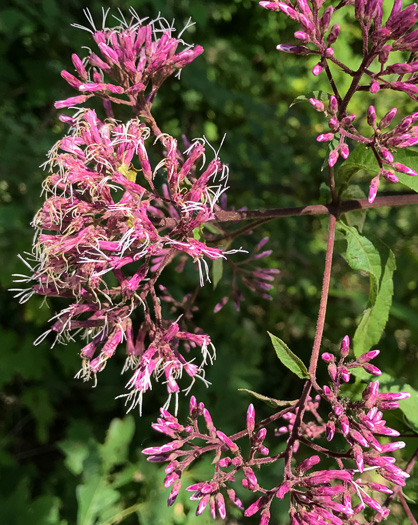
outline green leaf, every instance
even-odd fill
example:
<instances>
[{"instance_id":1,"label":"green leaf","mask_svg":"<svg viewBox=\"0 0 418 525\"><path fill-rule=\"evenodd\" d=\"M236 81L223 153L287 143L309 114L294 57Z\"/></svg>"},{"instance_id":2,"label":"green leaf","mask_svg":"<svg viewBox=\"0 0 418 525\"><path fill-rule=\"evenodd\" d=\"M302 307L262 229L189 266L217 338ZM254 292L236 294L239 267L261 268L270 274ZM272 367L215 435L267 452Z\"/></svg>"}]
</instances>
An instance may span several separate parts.
<instances>
[{"instance_id":1,"label":"green leaf","mask_svg":"<svg viewBox=\"0 0 418 525\"><path fill-rule=\"evenodd\" d=\"M120 464L126 461L128 457L129 448L135 429L134 417L128 416L123 419L113 419L107 433L105 442L101 447L101 454L104 472L109 472L113 466Z\"/></svg>"},{"instance_id":2,"label":"green leaf","mask_svg":"<svg viewBox=\"0 0 418 525\"><path fill-rule=\"evenodd\" d=\"M270 337L277 356L282 363L286 367L300 378L308 378L309 374L306 367L299 357L294 354L283 341L269 332L268 333Z\"/></svg>"},{"instance_id":3,"label":"green leaf","mask_svg":"<svg viewBox=\"0 0 418 525\"><path fill-rule=\"evenodd\" d=\"M364 144L360 144L354 148L347 160L344 161L340 166L336 174L336 183L338 194L341 195L347 188L353 176L361 172L367 173L374 177L379 171L379 167L375 157L371 149L366 148Z\"/></svg>"},{"instance_id":4,"label":"green leaf","mask_svg":"<svg viewBox=\"0 0 418 525\"><path fill-rule=\"evenodd\" d=\"M212 274L213 288L215 289L217 286L222 277L223 273L223 258L219 258L213 261L212 268Z\"/></svg>"},{"instance_id":5,"label":"green leaf","mask_svg":"<svg viewBox=\"0 0 418 525\"><path fill-rule=\"evenodd\" d=\"M361 234L367 214L367 210L363 210L353 211L349 213L344 214L344 219L348 226L353 227L357 227L357 228ZM352 185L354 184L348 186L348 188L342 192L341 197L345 200L356 200L366 198L367 196L364 192L359 185Z\"/></svg>"},{"instance_id":6,"label":"green leaf","mask_svg":"<svg viewBox=\"0 0 418 525\"><path fill-rule=\"evenodd\" d=\"M337 228L343 233L347 242L346 259L351 268L367 272L370 277L370 288L368 305L361 318L353 339L355 357L367 351L379 341L387 322L392 301L393 291L393 273L396 267L395 256L388 246L378 239L372 236L367 237L360 235L356 228L350 227L339 221Z\"/></svg>"},{"instance_id":7,"label":"green leaf","mask_svg":"<svg viewBox=\"0 0 418 525\"><path fill-rule=\"evenodd\" d=\"M60 441L57 446L65 454L65 466L69 469L72 474L78 475L85 471L85 468L88 458L98 457L97 452L99 445L93 436L91 424L87 421L80 419L73 419L69 426L66 439Z\"/></svg>"},{"instance_id":8,"label":"green leaf","mask_svg":"<svg viewBox=\"0 0 418 525\"><path fill-rule=\"evenodd\" d=\"M289 107L291 107L299 103L306 102L308 102L310 98L314 98L318 100L324 101L328 101L331 95L332 94L322 91L313 91L311 92L310 92L306 95L301 95L295 98L292 102Z\"/></svg>"},{"instance_id":9,"label":"green leaf","mask_svg":"<svg viewBox=\"0 0 418 525\"><path fill-rule=\"evenodd\" d=\"M203 226L204 225L201 225L199 226L193 230L193 237L194 239L202 242L204 241Z\"/></svg>"},{"instance_id":10,"label":"green leaf","mask_svg":"<svg viewBox=\"0 0 418 525\"><path fill-rule=\"evenodd\" d=\"M413 148L409 148L405 150L398 150L395 156L395 161L403 164L409 167L418 172L418 152L412 149ZM418 193L418 177L406 175L407 174L397 172L396 174L398 177L400 183Z\"/></svg>"},{"instance_id":11,"label":"green leaf","mask_svg":"<svg viewBox=\"0 0 418 525\"><path fill-rule=\"evenodd\" d=\"M242 391L246 392L250 394L261 401L265 403L269 406L273 408L277 408L281 407L290 406L296 405L298 402L298 400L286 401L279 400L265 396L263 395L248 389L242 388L241 388L237 390Z\"/></svg>"},{"instance_id":12,"label":"green leaf","mask_svg":"<svg viewBox=\"0 0 418 525\"><path fill-rule=\"evenodd\" d=\"M120 493L107 485L106 481L100 476L96 474L87 478L85 484L78 486L76 490L78 504L77 525L93 525L101 514L110 507L111 507L120 499Z\"/></svg>"},{"instance_id":13,"label":"green leaf","mask_svg":"<svg viewBox=\"0 0 418 525\"><path fill-rule=\"evenodd\" d=\"M379 167L375 157L371 149L360 143L352 152L347 160L342 163L336 175L337 192L341 195L347 187L352 177L361 171L373 177L379 173ZM403 164L418 172L418 151L411 148L404 150L398 150L395 156L395 161ZM396 173L400 183L418 193L418 177L411 176L398 172Z\"/></svg>"}]
</instances>

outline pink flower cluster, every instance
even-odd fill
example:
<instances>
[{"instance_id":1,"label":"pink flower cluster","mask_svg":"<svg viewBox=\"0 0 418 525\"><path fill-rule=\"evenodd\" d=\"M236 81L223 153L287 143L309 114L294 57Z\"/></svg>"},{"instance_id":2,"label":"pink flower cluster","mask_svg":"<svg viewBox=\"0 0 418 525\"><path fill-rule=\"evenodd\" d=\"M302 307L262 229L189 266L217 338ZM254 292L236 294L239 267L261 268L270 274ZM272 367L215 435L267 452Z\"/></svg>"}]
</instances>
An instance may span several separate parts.
<instances>
[{"instance_id":1,"label":"pink flower cluster","mask_svg":"<svg viewBox=\"0 0 418 525\"><path fill-rule=\"evenodd\" d=\"M190 298L182 304L177 321L165 319L159 295L167 296L166 289L160 295L157 281L164 270L177 255L192 260L199 270L201 286L209 276L209 261L227 257L221 249L207 244L203 231L204 224L213 219L217 201L227 187L228 169L205 139L186 140L183 153L174 137L160 131L151 113L151 105L158 89L167 77L187 64L203 51L201 47L187 46L166 21L160 17L145 25L132 10L133 20L129 25L123 20L118 28L97 30L87 10L87 15L93 27L91 33L100 50L101 58L93 52L83 61L73 54L73 62L79 78L65 71L61 74L70 84L84 94L55 104L59 109L83 102L94 95L102 97L108 118L101 120L94 110L77 108L73 116L61 116L61 120L70 125L70 131L51 150L44 166L49 172L42 186L47 198L32 222L36 230L33 253L29 256L31 276L19 275L18 281L30 283L30 289L14 290L22 303L34 294L69 299L70 304L51 319L53 326L34 343L41 343L52 331L58 342L66 342L79 332L86 341L81 351L82 367L77 376L86 380L100 372L122 343L126 343L127 358L123 371L133 369L133 375L126 385L130 390L125 401L132 407L141 406L143 396L152 386L152 379L164 378L169 396L180 391L178 382L184 371L192 380L205 378L203 367L216 357L210 337L197 327L189 327L194 307ZM112 103L132 106L133 118L122 124L113 117ZM184 356L196 350L202 355ZM114 83L103 80L108 75ZM178 53L178 46L187 47Z\"/></svg>"},{"instance_id":2,"label":"pink flower cluster","mask_svg":"<svg viewBox=\"0 0 418 525\"><path fill-rule=\"evenodd\" d=\"M340 386L350 380L350 371L360 367L370 374L381 375L380 370L369 362L380 353L376 349L348 362L349 340L347 335L343 340L339 359L327 352L321 356L327 364L332 385L323 387L315 398L308 397L306 404L285 408L273 418L256 424L254 405L248 407L245 429L229 437L215 427L211 415L204 405L191 398L189 424L183 427L174 416L163 409L161 417L153 428L173 439L168 444L144 449L149 461L167 462L165 487L173 486L169 499L169 505L173 504L180 490L182 473L193 462L204 454L213 453L214 474L211 480L197 482L185 489L193 493L191 499L198 501L196 514L200 515L209 505L213 518L226 516L224 493L238 507L245 509L231 487L240 475L242 486L253 494L261 494L244 512L245 517L260 514L260 525L268 525L271 513L271 506L275 498L282 499L288 493L290 497L290 515L292 525L342 524L359 525L358 518L367 505L375 523L389 516L389 511L375 494L393 494L387 483L403 486L409 475L394 464L396 458L386 455L405 446L401 441L381 444L377 437L397 437L400 433L386 426L382 411L399 408L399 401L409 397L409 393L380 393L377 381L368 383L363 392L362 401L352 401L341 393ZM336 461L338 469L311 470L322 461L318 454L310 455L291 471L285 469L284 479L271 489L263 488L255 473L255 469L282 459L287 461L302 445ZM281 415L288 423L276 430L275 436L289 435L286 452L272 455L265 443L267 435L266 425ZM314 443L325 434L328 441L332 441L336 432L343 436L349 447L343 452L339 443L337 452ZM320 414L320 401L321 397L332 408L326 421ZM245 437L250 441L249 452L244 455L236 441ZM314 420L296 423L300 409L310 414ZM292 436L295 424L300 424L296 439ZM199 425L199 419L203 419L205 429ZM376 481L376 474L383 479Z\"/></svg>"},{"instance_id":3,"label":"pink flower cluster","mask_svg":"<svg viewBox=\"0 0 418 525\"><path fill-rule=\"evenodd\" d=\"M311 44L313 48L303 45L278 45L277 50L303 55L314 54L320 55L320 61L313 69L313 74L317 75L325 70L330 78L329 61L352 77L351 89L345 97L341 96L335 84L332 85L334 94L330 96L327 107L322 100L311 98L310 103L318 112L324 112L328 120L330 132L320 134L316 139L320 142L332 142L328 160L329 166L333 167L340 157L346 160L350 152L347 141L359 142L371 148L379 166L379 173L371 180L368 199L370 203L374 201L382 178L392 182L398 182L397 172L413 176L418 175L415 170L395 160L396 149L407 148L418 144L418 128L414 124L418 118L418 114L414 113L403 118L391 131L383 132L391 123L397 112L397 108L393 108L377 124L374 106L370 106L367 116L367 122L373 129L373 135L367 136L363 135L355 123L356 115L347 113L348 100L355 92L367 88L373 96L380 90L391 90L405 92L412 100L417 100L418 88L418 62L413 58L407 62L390 64L393 59L391 54L399 51L418 52L418 29L410 31L418 19L418 10L416 4L412 4L402 9L402 0L395 0L390 14L387 20L383 22L382 0L359 0L355 2L354 15L360 25L363 38L364 56L362 66L364 72L360 75L338 60L334 55L333 45L340 34L340 25L331 23L332 17L337 10L347 7L352 8L352 2L341 2L337 7L329 6L323 9L323 1L315 1L310 4L305 0L300 0L294 5L286 0L273 2L263 1L259 4L266 9L283 12L291 19L299 23L302 29L295 32L294 37L304 44ZM360 81L363 74L370 78L368 86L360 85ZM376 62L380 65L376 73L371 70L371 65Z\"/></svg>"},{"instance_id":4,"label":"pink flower cluster","mask_svg":"<svg viewBox=\"0 0 418 525\"><path fill-rule=\"evenodd\" d=\"M31 276L18 275L17 282L29 283L30 288L13 290L22 303L35 294L69 299L70 304L51 319L52 327L34 342L39 344L52 332L59 343L71 340L79 332L86 343L81 351L82 367L77 376L86 380L100 372L122 344L126 344L126 360L123 371L132 370L133 374L127 385L126 403L132 408L139 405L141 413L143 395L152 388L152 380L163 378L170 397L180 391L179 380L184 372L194 382L197 377L204 381L204 366L214 360L215 352L210 337L192 323L196 293L177 302L158 280L173 259L180 255L179 272L189 259L198 267L201 287L209 279L210 263L240 250L225 251L208 243L204 228L207 222L214 219L219 199L227 188L229 170L205 138L189 141L184 137L184 151L173 136L160 130L151 112L153 102L158 90L167 78L194 60L203 51L202 47L186 44L167 21L159 16L154 20L140 19L135 11L130 9L132 19L128 24L122 14L119 27L105 28L108 11L103 11L103 29L97 30L89 11L84 11L93 29L88 29L99 49L98 54L92 52L83 60L74 54L72 58L76 75L63 70L62 77L82 94L55 103L55 108L65 108L84 103L93 96L101 97L107 118L101 120L95 110L76 107L73 116L61 115L60 120L71 127L68 133L54 145L44 166L49 172L42 186L47 198L32 222L36 230L33 252L25 263L31 269ZM276 272L258 268L258 276L247 277L247 286L261 293L270 288L270 275ZM114 104L130 105L133 117L124 123L114 119ZM167 320L165 302L177 315L177 321ZM254 259L266 256L257 249Z\"/></svg>"},{"instance_id":5,"label":"pink flower cluster","mask_svg":"<svg viewBox=\"0 0 418 525\"><path fill-rule=\"evenodd\" d=\"M253 249L251 254L245 259L238 262L228 261L233 273L231 290L227 296L223 297L219 303L214 308L215 313L219 312L228 302L232 296L235 309L239 312L241 303L245 298L240 286L239 282L249 290L268 300L272 300L272 296L268 292L273 289L274 276L280 273L280 270L273 268L263 268L258 266L260 260L271 255L272 250L262 250L268 241L269 237L265 237L259 241Z\"/></svg>"},{"instance_id":6,"label":"pink flower cluster","mask_svg":"<svg viewBox=\"0 0 418 525\"><path fill-rule=\"evenodd\" d=\"M109 9L103 14L103 29L97 30L90 14L86 9L86 15L93 29L75 25L90 32L98 48L99 55L92 51L83 61L75 54L71 55L78 77L66 71L62 71L63 78L82 94L55 103L55 107L59 109L81 104L94 96L101 97L108 116L113 117L112 103L135 106L137 110L147 111L164 81L174 73L178 72L203 52L203 47L187 44L181 37L182 31L177 38L175 28L160 16L153 20L141 19L132 7L129 12L132 18L129 24L121 14L120 27L105 28L106 19ZM107 82L107 77L113 82ZM177 51L180 46L183 50Z\"/></svg>"},{"instance_id":7,"label":"pink flower cluster","mask_svg":"<svg viewBox=\"0 0 418 525\"><path fill-rule=\"evenodd\" d=\"M33 221L39 232L35 245L34 256L37 262L30 280L35 282L31 292L43 295L69 298L74 302L55 316L51 331L56 333L58 340L72 339L72 333L82 330L90 341L82 350L83 367L79 375L85 379L102 370L119 345L126 340L128 360L127 367L136 370L128 384L137 403L151 386L150 379L164 374L169 394L180 391L176 381L184 369L193 379L212 355L210 338L200 331L193 333L180 330L179 325L162 319L154 286L165 266L179 253L187 254L199 267L202 285L208 274L208 266L204 257L214 260L225 256L220 249L207 246L189 235L213 216L213 207L227 180L227 169L216 156L200 174L197 164L205 157L205 141L195 140L183 156L178 152L176 139L167 135L158 138L166 154L152 171L147 152L150 130L136 118L123 125L115 121L100 121L93 110L86 110L73 120L72 134L65 137L51 150L48 164L50 172L44 184L48 197ZM178 351L179 342L184 342L200 347L203 358L202 365L190 364ZM135 336L131 317L138 307L146 313ZM157 226L166 218L176 221L173 227ZM152 320L147 298L156 306L156 318ZM162 186L162 194L155 188L154 179ZM143 344L147 336L149 343L148 348Z\"/></svg>"}]
</instances>

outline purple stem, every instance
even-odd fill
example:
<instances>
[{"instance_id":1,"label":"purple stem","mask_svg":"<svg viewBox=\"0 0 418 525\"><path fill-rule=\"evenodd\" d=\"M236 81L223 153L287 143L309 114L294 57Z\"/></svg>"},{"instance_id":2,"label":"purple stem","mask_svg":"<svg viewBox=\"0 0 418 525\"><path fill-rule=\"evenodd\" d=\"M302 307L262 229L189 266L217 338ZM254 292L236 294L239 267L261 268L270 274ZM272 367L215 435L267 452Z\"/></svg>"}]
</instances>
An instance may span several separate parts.
<instances>
[{"instance_id":1,"label":"purple stem","mask_svg":"<svg viewBox=\"0 0 418 525\"><path fill-rule=\"evenodd\" d=\"M404 194L382 197L377 197L373 203L369 203L367 199L363 199L342 201L335 205L332 203L325 205L311 205L285 208L239 211L228 211L222 210L215 212L215 218L212 222L239 222L247 220L256 220L264 222L277 218L297 216L314 215L334 215L339 216L341 214L364 209L399 206L418 204L418 194ZM171 218L165 219L155 219L154 224L158 227L173 228L179 220ZM217 239L219 241L225 238L229 238L231 234ZM244 230L252 229L255 226L252 224ZM240 230L235 233L239 234Z\"/></svg>"}]
</instances>

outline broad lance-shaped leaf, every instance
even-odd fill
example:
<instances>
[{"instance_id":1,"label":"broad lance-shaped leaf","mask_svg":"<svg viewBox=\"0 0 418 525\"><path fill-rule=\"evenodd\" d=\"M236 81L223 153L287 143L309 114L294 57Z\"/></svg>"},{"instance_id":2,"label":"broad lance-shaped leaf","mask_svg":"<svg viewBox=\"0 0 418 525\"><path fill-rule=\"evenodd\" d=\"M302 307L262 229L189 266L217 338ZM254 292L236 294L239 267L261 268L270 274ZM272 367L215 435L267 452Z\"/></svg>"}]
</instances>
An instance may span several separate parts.
<instances>
[{"instance_id":1,"label":"broad lance-shaped leaf","mask_svg":"<svg viewBox=\"0 0 418 525\"><path fill-rule=\"evenodd\" d=\"M368 305L361 318L353 338L354 354L358 356L366 352L379 341L388 319L393 295L393 273L396 268L395 256L388 246L374 236L361 236L357 230L340 222L337 227L345 236L347 243L345 258L352 269L366 271L370 277L370 288Z\"/></svg>"},{"instance_id":2,"label":"broad lance-shaped leaf","mask_svg":"<svg viewBox=\"0 0 418 525\"><path fill-rule=\"evenodd\" d=\"M296 356L283 341L269 332L268 333L270 337L277 356L282 363L286 367L300 378L308 378L309 374L306 367L299 357Z\"/></svg>"},{"instance_id":3,"label":"broad lance-shaped leaf","mask_svg":"<svg viewBox=\"0 0 418 525\"><path fill-rule=\"evenodd\" d=\"M241 388L237 390L247 392L259 400L265 403L269 406L273 408L276 408L296 405L298 402L298 400L284 401L268 397L248 389L242 388Z\"/></svg>"}]
</instances>

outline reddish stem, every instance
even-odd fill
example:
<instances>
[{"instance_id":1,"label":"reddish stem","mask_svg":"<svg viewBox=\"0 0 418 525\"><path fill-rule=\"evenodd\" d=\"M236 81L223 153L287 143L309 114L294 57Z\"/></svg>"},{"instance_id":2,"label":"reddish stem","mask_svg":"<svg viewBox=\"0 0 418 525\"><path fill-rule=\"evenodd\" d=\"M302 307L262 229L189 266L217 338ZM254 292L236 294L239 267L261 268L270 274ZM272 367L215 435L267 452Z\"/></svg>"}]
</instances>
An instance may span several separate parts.
<instances>
[{"instance_id":1,"label":"reddish stem","mask_svg":"<svg viewBox=\"0 0 418 525\"><path fill-rule=\"evenodd\" d=\"M405 511L405 512L410 520L412 525L418 525L418 524L413 515L402 493L399 496L400 501Z\"/></svg>"},{"instance_id":2,"label":"reddish stem","mask_svg":"<svg viewBox=\"0 0 418 525\"><path fill-rule=\"evenodd\" d=\"M418 193L407 194L377 197L373 203L369 203L367 199L341 201L336 205L332 203L325 205L311 205L296 207L240 211L229 211L221 210L214 213L215 217L212 222L239 222L247 220L262 220L264 221L286 217L312 215L334 215L338 216L344 213L366 209L375 208L401 206L418 204ZM155 218L154 223L157 227L174 228L179 220L174 218L161 219Z\"/></svg>"},{"instance_id":3,"label":"reddish stem","mask_svg":"<svg viewBox=\"0 0 418 525\"><path fill-rule=\"evenodd\" d=\"M309 368L309 374L314 380L316 377L316 372L322 338L325 321L326 312L330 281L334 244L335 238L336 218L334 215L330 215L329 222L327 246L324 272L319 311L313 348Z\"/></svg>"}]
</instances>

